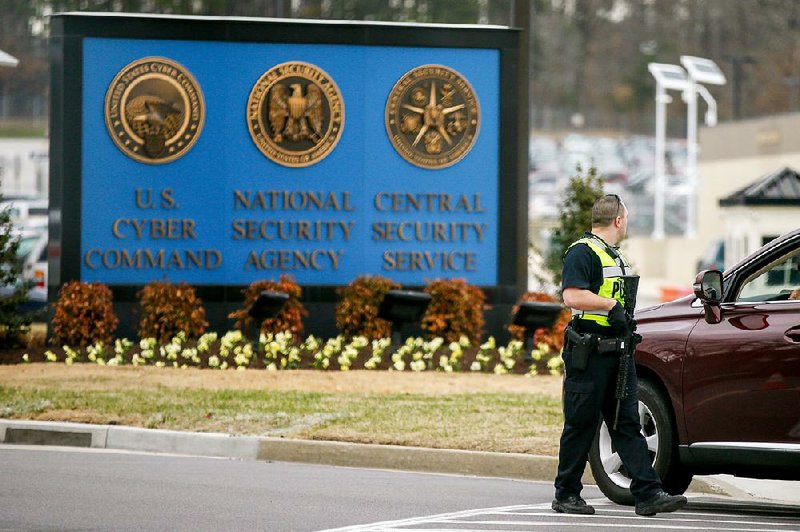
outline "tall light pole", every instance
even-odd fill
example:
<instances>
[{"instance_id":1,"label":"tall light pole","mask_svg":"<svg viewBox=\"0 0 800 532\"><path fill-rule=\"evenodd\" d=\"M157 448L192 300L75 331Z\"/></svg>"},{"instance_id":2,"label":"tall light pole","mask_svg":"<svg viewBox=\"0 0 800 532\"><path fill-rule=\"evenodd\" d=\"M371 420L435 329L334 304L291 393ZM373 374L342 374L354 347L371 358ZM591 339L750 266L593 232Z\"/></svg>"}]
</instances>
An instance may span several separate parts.
<instances>
[{"instance_id":1,"label":"tall light pole","mask_svg":"<svg viewBox=\"0 0 800 532\"><path fill-rule=\"evenodd\" d=\"M687 215L686 236L692 238L696 233L696 200L697 178L697 157L698 153L697 138L697 105L698 83L724 85L726 81L725 76L716 64L709 59L690 56L681 56L680 60L688 74L689 87L684 93L684 100L687 105L687 183L689 190L687 197ZM705 91L709 98L709 92Z\"/></svg>"},{"instance_id":2,"label":"tall light pole","mask_svg":"<svg viewBox=\"0 0 800 532\"><path fill-rule=\"evenodd\" d=\"M647 68L656 80L656 121L654 191L654 223L652 235L653 239L663 239L665 235L664 228L664 212L666 187L665 168L666 119L666 107L673 99L667 94L667 90L676 90L684 92L689 88L689 82L685 71L679 66L670 64L650 63Z\"/></svg>"}]
</instances>

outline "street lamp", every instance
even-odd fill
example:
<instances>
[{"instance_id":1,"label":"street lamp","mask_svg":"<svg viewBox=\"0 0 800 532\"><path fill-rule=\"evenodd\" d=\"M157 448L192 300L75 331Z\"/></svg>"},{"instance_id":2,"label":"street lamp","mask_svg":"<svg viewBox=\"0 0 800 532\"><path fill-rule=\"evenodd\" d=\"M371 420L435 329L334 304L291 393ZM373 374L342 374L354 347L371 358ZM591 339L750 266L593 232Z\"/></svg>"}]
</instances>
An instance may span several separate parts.
<instances>
[{"instance_id":1,"label":"street lamp","mask_svg":"<svg viewBox=\"0 0 800 532\"><path fill-rule=\"evenodd\" d=\"M0 66L9 67L13 67L11 68L18 66L19 60L4 51L0 50Z\"/></svg>"},{"instance_id":2,"label":"street lamp","mask_svg":"<svg viewBox=\"0 0 800 532\"><path fill-rule=\"evenodd\" d=\"M700 90L700 84L724 85L726 81L724 74L712 60L693 56L680 56L681 63L685 68L688 74L689 88L683 93L683 98L687 105L687 183L689 190L687 197L687 215L686 236L691 237L695 236L696 226L696 211L697 161L698 150L697 141L697 95ZM713 100L707 90L700 95L708 102ZM716 106L714 101L714 110Z\"/></svg>"},{"instance_id":3,"label":"street lamp","mask_svg":"<svg viewBox=\"0 0 800 532\"><path fill-rule=\"evenodd\" d=\"M666 107L673 99L667 94L667 90L676 90L684 92L689 89L689 81L685 71L679 66L670 64L650 63L647 68L656 80L656 121L654 191L654 223L652 237L656 239L663 239L665 235L664 228L665 169L666 117Z\"/></svg>"}]
</instances>

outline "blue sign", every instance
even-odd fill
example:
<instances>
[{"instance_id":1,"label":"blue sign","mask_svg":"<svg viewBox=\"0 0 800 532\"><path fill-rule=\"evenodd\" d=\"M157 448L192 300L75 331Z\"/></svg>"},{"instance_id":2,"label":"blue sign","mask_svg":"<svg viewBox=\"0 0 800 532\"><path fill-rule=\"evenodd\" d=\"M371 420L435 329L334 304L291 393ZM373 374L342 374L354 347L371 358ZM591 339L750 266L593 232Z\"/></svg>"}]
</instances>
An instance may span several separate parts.
<instances>
[{"instance_id":1,"label":"blue sign","mask_svg":"<svg viewBox=\"0 0 800 532\"><path fill-rule=\"evenodd\" d=\"M288 273L303 285L343 285L364 274L383 275L406 285L422 285L431 278L458 277L477 285L497 285L500 67L499 50L484 49L215 42L85 38L83 44L82 188L81 211L81 280L133 286L155 280L206 285L242 285ZM338 142L320 160L305 166L285 166L264 156L248 128L248 99L257 81L274 66L292 62L311 64L331 78L340 92L343 117ZM160 164L149 164L124 153L123 130L117 134L104 111L109 88L128 64L150 57L171 61L186 69L198 86L204 114L194 137L188 140L183 154ZM456 163L435 170L412 164L394 147L387 131L387 101L398 81L421 65L440 65L460 74L472 88L481 112L474 144ZM422 131L416 142L442 142L441 138L427 138ZM146 105L141 113L156 112Z\"/></svg>"}]
</instances>

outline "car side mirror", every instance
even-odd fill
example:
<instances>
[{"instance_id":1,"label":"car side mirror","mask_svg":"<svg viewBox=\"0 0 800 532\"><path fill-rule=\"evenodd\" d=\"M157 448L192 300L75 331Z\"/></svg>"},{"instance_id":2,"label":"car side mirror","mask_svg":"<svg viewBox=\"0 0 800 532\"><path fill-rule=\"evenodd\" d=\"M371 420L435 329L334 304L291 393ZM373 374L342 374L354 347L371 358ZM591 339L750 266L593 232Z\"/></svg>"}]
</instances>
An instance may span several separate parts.
<instances>
[{"instance_id":1,"label":"car side mirror","mask_svg":"<svg viewBox=\"0 0 800 532\"><path fill-rule=\"evenodd\" d=\"M717 270L704 270L697 275L693 288L695 296L702 302L704 309L706 322L710 324L719 323L721 320L722 282L722 273Z\"/></svg>"}]
</instances>

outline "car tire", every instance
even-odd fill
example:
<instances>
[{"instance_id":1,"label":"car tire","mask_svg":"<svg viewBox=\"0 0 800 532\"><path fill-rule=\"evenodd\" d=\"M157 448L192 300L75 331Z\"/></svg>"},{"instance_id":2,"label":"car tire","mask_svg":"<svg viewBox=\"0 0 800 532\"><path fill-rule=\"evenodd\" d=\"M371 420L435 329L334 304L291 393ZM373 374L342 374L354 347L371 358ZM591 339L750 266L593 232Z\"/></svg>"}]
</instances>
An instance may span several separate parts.
<instances>
[{"instance_id":1,"label":"car tire","mask_svg":"<svg viewBox=\"0 0 800 532\"><path fill-rule=\"evenodd\" d=\"M681 494L685 492L692 478L692 474L681 467L679 460L677 446L677 434L669 405L663 394L656 385L646 380L639 380L639 409L642 432L648 442L648 446L655 469L661 479L665 491L671 494ZM635 501L630 489L630 478L619 460L611 441L605 421L599 427L589 453L589 463L596 483L605 496L617 504L633 505Z\"/></svg>"}]
</instances>

